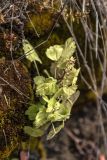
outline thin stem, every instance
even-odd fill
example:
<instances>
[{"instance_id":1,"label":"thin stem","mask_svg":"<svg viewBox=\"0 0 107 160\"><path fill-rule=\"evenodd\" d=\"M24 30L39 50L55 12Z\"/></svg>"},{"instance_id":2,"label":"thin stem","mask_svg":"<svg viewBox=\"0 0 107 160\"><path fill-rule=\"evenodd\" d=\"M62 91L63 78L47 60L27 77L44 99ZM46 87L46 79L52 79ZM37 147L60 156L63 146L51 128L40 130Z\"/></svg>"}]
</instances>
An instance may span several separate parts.
<instances>
[{"instance_id":1,"label":"thin stem","mask_svg":"<svg viewBox=\"0 0 107 160\"><path fill-rule=\"evenodd\" d=\"M36 61L34 61L34 63L38 76L40 76L40 74Z\"/></svg>"}]
</instances>

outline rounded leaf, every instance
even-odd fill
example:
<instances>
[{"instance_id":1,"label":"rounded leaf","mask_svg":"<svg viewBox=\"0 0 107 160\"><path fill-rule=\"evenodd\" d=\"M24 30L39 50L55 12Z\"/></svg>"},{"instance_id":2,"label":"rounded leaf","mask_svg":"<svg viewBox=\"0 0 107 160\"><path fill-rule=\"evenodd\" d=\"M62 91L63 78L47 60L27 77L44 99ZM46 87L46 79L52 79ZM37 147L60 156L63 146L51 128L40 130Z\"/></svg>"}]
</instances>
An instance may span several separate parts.
<instances>
[{"instance_id":1,"label":"rounded leaf","mask_svg":"<svg viewBox=\"0 0 107 160\"><path fill-rule=\"evenodd\" d=\"M24 128L24 132L29 135L33 137L39 137L43 135L44 133L41 129L33 128L34 127L25 126Z\"/></svg>"},{"instance_id":2,"label":"rounded leaf","mask_svg":"<svg viewBox=\"0 0 107 160\"><path fill-rule=\"evenodd\" d=\"M57 61L59 59L62 54L63 49L62 46L58 45L56 45L49 47L46 51L46 56L50 59L54 61Z\"/></svg>"}]
</instances>

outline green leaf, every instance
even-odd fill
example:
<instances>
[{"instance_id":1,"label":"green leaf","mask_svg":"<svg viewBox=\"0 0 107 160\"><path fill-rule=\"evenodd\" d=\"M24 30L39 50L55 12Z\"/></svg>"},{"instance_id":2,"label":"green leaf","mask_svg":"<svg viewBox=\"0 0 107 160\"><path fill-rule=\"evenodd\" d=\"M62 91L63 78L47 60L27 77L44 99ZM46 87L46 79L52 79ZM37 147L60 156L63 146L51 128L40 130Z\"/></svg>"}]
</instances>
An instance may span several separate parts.
<instances>
[{"instance_id":1,"label":"green leaf","mask_svg":"<svg viewBox=\"0 0 107 160\"><path fill-rule=\"evenodd\" d=\"M46 51L46 56L50 59L54 61L57 61L60 57L62 54L63 49L61 45L56 45L49 47Z\"/></svg>"},{"instance_id":2,"label":"green leaf","mask_svg":"<svg viewBox=\"0 0 107 160\"><path fill-rule=\"evenodd\" d=\"M68 98L76 92L77 86L78 85L74 85L70 86L69 87L67 86L68 87L64 86L63 89L64 93L66 94Z\"/></svg>"},{"instance_id":3,"label":"green leaf","mask_svg":"<svg viewBox=\"0 0 107 160\"><path fill-rule=\"evenodd\" d=\"M54 109L56 101L57 102L55 98L53 97L48 101L48 105L46 111L48 113L52 112Z\"/></svg>"},{"instance_id":4,"label":"green leaf","mask_svg":"<svg viewBox=\"0 0 107 160\"><path fill-rule=\"evenodd\" d=\"M41 129L33 128L34 127L25 126L24 128L24 132L29 135L33 137L39 137L43 135L44 133Z\"/></svg>"},{"instance_id":5,"label":"green leaf","mask_svg":"<svg viewBox=\"0 0 107 160\"><path fill-rule=\"evenodd\" d=\"M46 96L44 96L42 97L44 101L48 103L49 102L49 98Z\"/></svg>"},{"instance_id":6,"label":"green leaf","mask_svg":"<svg viewBox=\"0 0 107 160\"><path fill-rule=\"evenodd\" d=\"M50 78L46 78L44 83L37 85L36 90L37 95L45 96L46 95L53 95L57 90L57 83L56 85L57 81L57 80L51 77Z\"/></svg>"},{"instance_id":7,"label":"green leaf","mask_svg":"<svg viewBox=\"0 0 107 160\"><path fill-rule=\"evenodd\" d=\"M74 78L73 77L72 84L72 85L76 84L78 75L80 71L80 67L79 69L74 69L74 73L73 72L72 70L72 74L74 74Z\"/></svg>"},{"instance_id":8,"label":"green leaf","mask_svg":"<svg viewBox=\"0 0 107 160\"><path fill-rule=\"evenodd\" d=\"M70 58L73 54L75 52L76 46L74 40L72 38L68 38L65 43L64 48L62 55L64 57L65 54L66 56L66 57Z\"/></svg>"},{"instance_id":9,"label":"green leaf","mask_svg":"<svg viewBox=\"0 0 107 160\"><path fill-rule=\"evenodd\" d=\"M63 81L63 86L71 86L72 84L72 86L76 85L77 79L80 69L77 69L73 67L70 71L69 74L65 74Z\"/></svg>"},{"instance_id":10,"label":"green leaf","mask_svg":"<svg viewBox=\"0 0 107 160\"><path fill-rule=\"evenodd\" d=\"M26 53L26 57L29 61L34 62L32 61L37 61L41 63L42 63L42 62L39 57L37 53L31 44L30 44L28 40L23 40L23 48L25 55Z\"/></svg>"},{"instance_id":11,"label":"green leaf","mask_svg":"<svg viewBox=\"0 0 107 160\"><path fill-rule=\"evenodd\" d=\"M61 104L63 103L56 102L55 106L54 107L54 111L53 112L49 114L48 118L51 122L64 121L69 118L69 110L66 105Z\"/></svg>"},{"instance_id":12,"label":"green leaf","mask_svg":"<svg viewBox=\"0 0 107 160\"><path fill-rule=\"evenodd\" d=\"M67 99L65 104L67 108L67 114L66 119L69 119L71 114L71 112L73 105L72 101L71 101L68 99Z\"/></svg>"},{"instance_id":13,"label":"green leaf","mask_svg":"<svg viewBox=\"0 0 107 160\"><path fill-rule=\"evenodd\" d=\"M35 104L29 105L31 106L27 109L29 110L26 110L25 115L28 115L30 121L31 120L35 120L36 115L38 112L40 107L41 107L43 106L39 103Z\"/></svg>"},{"instance_id":14,"label":"green leaf","mask_svg":"<svg viewBox=\"0 0 107 160\"><path fill-rule=\"evenodd\" d=\"M45 77L41 76L36 76L34 79L34 83L37 85L39 85L45 82Z\"/></svg>"},{"instance_id":15,"label":"green leaf","mask_svg":"<svg viewBox=\"0 0 107 160\"><path fill-rule=\"evenodd\" d=\"M35 122L34 123L37 128L41 127L42 126L46 123L48 122L47 116L48 116L46 112L46 108L45 107L41 107L43 108L40 108L39 113L38 111L37 115L35 119Z\"/></svg>"},{"instance_id":16,"label":"green leaf","mask_svg":"<svg viewBox=\"0 0 107 160\"><path fill-rule=\"evenodd\" d=\"M61 56L58 61L57 67L60 68L64 69L66 66L66 62L68 61L75 51L76 47L75 43L72 38L68 38L65 43L63 51Z\"/></svg>"},{"instance_id":17,"label":"green leaf","mask_svg":"<svg viewBox=\"0 0 107 160\"><path fill-rule=\"evenodd\" d=\"M50 131L47 136L47 140L49 140L53 138L64 126L64 123L62 123L58 126L56 127L55 128L53 124L51 128Z\"/></svg>"}]
</instances>

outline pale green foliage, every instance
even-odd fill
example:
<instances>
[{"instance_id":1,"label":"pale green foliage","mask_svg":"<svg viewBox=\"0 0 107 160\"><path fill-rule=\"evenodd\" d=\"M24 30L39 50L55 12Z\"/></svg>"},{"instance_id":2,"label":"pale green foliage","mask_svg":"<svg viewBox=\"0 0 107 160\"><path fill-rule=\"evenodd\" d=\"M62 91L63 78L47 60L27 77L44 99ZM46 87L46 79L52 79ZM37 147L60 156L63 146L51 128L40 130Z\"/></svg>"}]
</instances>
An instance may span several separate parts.
<instances>
[{"instance_id":1,"label":"pale green foliage","mask_svg":"<svg viewBox=\"0 0 107 160\"><path fill-rule=\"evenodd\" d=\"M41 108L40 109L36 117L35 118L35 119L34 123L36 127L37 128L41 127L43 125L48 122L48 120L47 116L48 116L46 112L46 107L44 106Z\"/></svg>"},{"instance_id":2,"label":"pale green foliage","mask_svg":"<svg viewBox=\"0 0 107 160\"><path fill-rule=\"evenodd\" d=\"M50 59L54 61L57 61L60 57L62 54L63 49L62 46L58 45L54 45L54 46L49 47L46 52L46 56Z\"/></svg>"},{"instance_id":3,"label":"pale green foliage","mask_svg":"<svg viewBox=\"0 0 107 160\"><path fill-rule=\"evenodd\" d=\"M33 137L39 137L43 135L44 134L43 130L32 127L26 126L24 128L25 133L27 133L29 135Z\"/></svg>"},{"instance_id":4,"label":"pale green foliage","mask_svg":"<svg viewBox=\"0 0 107 160\"><path fill-rule=\"evenodd\" d=\"M29 42L28 40L23 40L23 48L25 55L26 53L26 57L29 61L33 62L34 61L38 61L38 62L42 63L37 53L33 47Z\"/></svg>"},{"instance_id":5,"label":"pale green foliage","mask_svg":"<svg viewBox=\"0 0 107 160\"><path fill-rule=\"evenodd\" d=\"M62 57L65 57L65 54L67 59L71 57L75 51L76 47L75 43L72 38L68 38L65 43L64 48L62 55Z\"/></svg>"},{"instance_id":6,"label":"pale green foliage","mask_svg":"<svg viewBox=\"0 0 107 160\"><path fill-rule=\"evenodd\" d=\"M64 48L62 52L62 54L59 60L58 61L57 66L60 68L64 69L66 66L67 61L69 61L69 60L74 58L72 56L75 51L76 47L74 42L72 38L71 38L67 39L67 41L65 43Z\"/></svg>"},{"instance_id":7,"label":"pale green foliage","mask_svg":"<svg viewBox=\"0 0 107 160\"><path fill-rule=\"evenodd\" d=\"M36 76L34 79L34 83L37 85L39 85L45 82L45 77L41 76Z\"/></svg>"},{"instance_id":8,"label":"pale green foliage","mask_svg":"<svg viewBox=\"0 0 107 160\"><path fill-rule=\"evenodd\" d=\"M69 108L62 103L56 102L54 107L53 105L53 109L54 108L52 112L51 111L49 115L48 118L51 122L64 121L69 118L70 114L69 116Z\"/></svg>"},{"instance_id":9,"label":"pale green foliage","mask_svg":"<svg viewBox=\"0 0 107 160\"><path fill-rule=\"evenodd\" d=\"M35 120L35 117L39 110L40 107L41 109L42 105L38 103L37 103L35 104L30 105L28 109L25 113L26 116L27 114L30 120Z\"/></svg>"},{"instance_id":10,"label":"pale green foliage","mask_svg":"<svg viewBox=\"0 0 107 160\"><path fill-rule=\"evenodd\" d=\"M57 89L57 85L56 84L57 80L52 77L46 78L43 80L44 79L40 77L42 76L37 76L36 79L37 79L36 86L37 86L36 89L36 94L42 96L47 95L51 95L55 93ZM39 82L38 84L38 80L39 78Z\"/></svg>"},{"instance_id":11,"label":"pale green foliage","mask_svg":"<svg viewBox=\"0 0 107 160\"><path fill-rule=\"evenodd\" d=\"M44 131L45 133L46 127L48 128L51 124L51 128L47 136L47 139L51 139L56 134L64 127L64 122L68 119L70 118L71 110L74 103L77 99L79 95L79 93L77 90L77 79L80 69L77 69L74 67L75 61L73 54L75 50L75 45L74 41L70 38L65 42L65 44L63 47L58 45L53 46L48 49L47 48L46 54L48 58L54 61L55 61L55 70L57 70L58 69L60 73L64 73L62 77L60 80L50 76L50 77L46 78L42 76L36 76L34 79L35 87L35 91L36 95L40 97L40 101L36 104L30 106L26 112L26 115L28 115L29 119L35 121L33 122L34 128L29 128L25 128L25 132L30 135L33 136L38 136L39 131ZM41 132L39 136L42 134Z\"/></svg>"}]
</instances>

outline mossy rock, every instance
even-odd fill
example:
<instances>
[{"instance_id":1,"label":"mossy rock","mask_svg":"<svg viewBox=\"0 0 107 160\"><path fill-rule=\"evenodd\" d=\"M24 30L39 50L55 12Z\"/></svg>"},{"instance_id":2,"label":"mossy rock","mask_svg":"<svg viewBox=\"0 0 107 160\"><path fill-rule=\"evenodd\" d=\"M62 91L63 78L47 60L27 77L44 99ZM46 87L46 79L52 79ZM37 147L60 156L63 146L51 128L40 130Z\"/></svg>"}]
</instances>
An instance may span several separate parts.
<instances>
[{"instance_id":1,"label":"mossy rock","mask_svg":"<svg viewBox=\"0 0 107 160\"><path fill-rule=\"evenodd\" d=\"M26 118L24 115L26 108L27 110L27 105L30 100L32 96L32 92L30 75L29 74L26 68L21 62L15 61L12 64L12 61L6 60L3 58L1 59L0 60L0 105L0 144L1 142L0 149L0 159L2 159L8 157L10 154L16 147L23 133L23 127L26 123Z\"/></svg>"},{"instance_id":2,"label":"mossy rock","mask_svg":"<svg viewBox=\"0 0 107 160\"><path fill-rule=\"evenodd\" d=\"M25 25L25 32L32 33L36 35L37 36L42 36L47 33L52 29L53 25L56 20L57 17L59 13L59 8L60 10L61 5L59 1L60 0L53 0L55 1L47 0L49 1L44 0L42 1L37 1L33 3L32 1L29 1L29 4L27 10L28 10L27 14L26 18L27 16L27 23Z\"/></svg>"},{"instance_id":3,"label":"mossy rock","mask_svg":"<svg viewBox=\"0 0 107 160\"><path fill-rule=\"evenodd\" d=\"M53 11L46 11L44 12L40 13L42 14L37 14L31 13L30 12L28 21L25 26L25 32L28 33L32 33L34 35L35 33L35 36L39 35L41 36L49 32L51 29L54 22L54 13L51 12Z\"/></svg>"}]
</instances>

